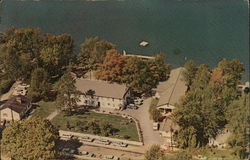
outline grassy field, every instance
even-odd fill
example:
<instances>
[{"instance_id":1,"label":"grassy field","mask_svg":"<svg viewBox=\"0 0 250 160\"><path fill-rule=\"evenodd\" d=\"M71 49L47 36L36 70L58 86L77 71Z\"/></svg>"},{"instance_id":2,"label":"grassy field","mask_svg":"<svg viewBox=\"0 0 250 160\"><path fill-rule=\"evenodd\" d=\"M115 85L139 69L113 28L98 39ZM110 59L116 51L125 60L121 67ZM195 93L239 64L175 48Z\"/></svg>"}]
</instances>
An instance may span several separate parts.
<instances>
[{"instance_id":1,"label":"grassy field","mask_svg":"<svg viewBox=\"0 0 250 160\"><path fill-rule=\"evenodd\" d=\"M89 133L87 132L83 132L79 127L75 127L77 126L76 123L80 121L81 122L86 123L90 120L94 120L93 119L100 121L106 121L111 124L112 124L113 127L119 130L115 135L109 137L124 139L125 134L126 135L130 137L128 140L132 140L137 141L139 140L137 132L136 125L134 121L130 122L130 120L121 117L116 115L103 114L99 113L91 112L87 112L83 114L78 115L66 116L62 111L60 114L55 117L52 121L53 124L59 128L63 130L73 131L83 133ZM69 129L66 126L66 125L68 121L72 127L73 125L73 128Z\"/></svg>"},{"instance_id":2,"label":"grassy field","mask_svg":"<svg viewBox=\"0 0 250 160\"><path fill-rule=\"evenodd\" d=\"M33 113L31 115L35 117L40 117L45 118L49 116L50 114L51 113L56 110L56 107L55 102L47 102L41 101L34 105L35 108Z\"/></svg>"}]
</instances>

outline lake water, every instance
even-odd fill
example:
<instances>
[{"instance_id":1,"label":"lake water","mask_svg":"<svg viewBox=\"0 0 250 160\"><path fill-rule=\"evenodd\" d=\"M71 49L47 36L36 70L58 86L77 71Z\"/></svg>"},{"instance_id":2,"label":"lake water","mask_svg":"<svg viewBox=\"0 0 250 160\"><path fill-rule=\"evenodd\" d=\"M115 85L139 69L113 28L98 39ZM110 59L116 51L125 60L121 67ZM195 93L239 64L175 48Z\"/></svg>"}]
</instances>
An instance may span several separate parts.
<instances>
[{"instance_id":1,"label":"lake water","mask_svg":"<svg viewBox=\"0 0 250 160\"><path fill-rule=\"evenodd\" d=\"M76 49L83 40L88 37L98 36L117 45L120 51L124 50L128 53L147 55L152 55L156 53L162 52L167 54L168 62L176 66L174 67L183 65L185 57L192 59L197 63L205 63L212 67L220 61L224 57L229 59L236 58L243 62L249 74L249 59L248 4L246 0L120 0L94 1L72 0L43 0L37 1L25 0L21 1L13 0L5 0L1 5L0 11L1 17L0 31L12 26L18 27L40 27L44 33L67 33L72 35L75 40ZM147 47L140 47L139 43L143 40L147 41L151 44Z\"/></svg>"}]
</instances>

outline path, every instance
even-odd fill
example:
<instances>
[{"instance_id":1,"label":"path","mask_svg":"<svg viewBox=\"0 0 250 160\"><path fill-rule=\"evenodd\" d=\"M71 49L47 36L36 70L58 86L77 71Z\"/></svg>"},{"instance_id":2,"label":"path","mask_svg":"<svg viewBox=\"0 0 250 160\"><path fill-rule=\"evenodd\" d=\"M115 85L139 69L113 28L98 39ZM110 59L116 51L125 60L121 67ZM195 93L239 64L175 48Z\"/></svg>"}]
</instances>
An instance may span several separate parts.
<instances>
[{"instance_id":1,"label":"path","mask_svg":"<svg viewBox=\"0 0 250 160\"><path fill-rule=\"evenodd\" d=\"M142 106L140 106L138 110L133 110L127 109L123 111L122 112L122 113L127 114L137 119L139 122L142 130L144 142L145 146L148 147L154 144L164 144L164 140L160 135L158 131L154 131L153 128L153 121L149 119L149 112L148 112L152 98L147 98L149 99L144 100L144 102Z\"/></svg>"},{"instance_id":2,"label":"path","mask_svg":"<svg viewBox=\"0 0 250 160\"><path fill-rule=\"evenodd\" d=\"M50 121L60 113L60 110L56 110L50 114L46 119L50 120Z\"/></svg>"}]
</instances>

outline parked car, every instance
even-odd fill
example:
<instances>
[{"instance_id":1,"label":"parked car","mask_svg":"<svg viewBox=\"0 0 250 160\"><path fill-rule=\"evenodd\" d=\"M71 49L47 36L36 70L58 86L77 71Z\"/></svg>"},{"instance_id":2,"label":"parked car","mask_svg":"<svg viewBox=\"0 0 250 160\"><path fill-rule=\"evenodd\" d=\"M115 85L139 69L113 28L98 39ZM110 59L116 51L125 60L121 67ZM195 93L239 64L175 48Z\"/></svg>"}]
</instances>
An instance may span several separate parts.
<instances>
[{"instance_id":1,"label":"parked car","mask_svg":"<svg viewBox=\"0 0 250 160\"><path fill-rule=\"evenodd\" d=\"M112 145L122 147L127 147L128 145L128 144L121 142L112 142Z\"/></svg>"},{"instance_id":2,"label":"parked car","mask_svg":"<svg viewBox=\"0 0 250 160\"><path fill-rule=\"evenodd\" d=\"M63 147L62 152L70 154L75 154L76 152L76 150L68 148L64 148Z\"/></svg>"},{"instance_id":3,"label":"parked car","mask_svg":"<svg viewBox=\"0 0 250 160\"><path fill-rule=\"evenodd\" d=\"M115 157L114 155L113 160L120 160L120 158L116 156Z\"/></svg>"},{"instance_id":4,"label":"parked car","mask_svg":"<svg viewBox=\"0 0 250 160\"><path fill-rule=\"evenodd\" d=\"M94 140L95 139L85 136L84 137L80 137L79 140L82 141L89 142L93 142Z\"/></svg>"},{"instance_id":5,"label":"parked car","mask_svg":"<svg viewBox=\"0 0 250 160\"><path fill-rule=\"evenodd\" d=\"M142 105L143 103L143 99L141 99L137 97L134 99L134 104L138 105Z\"/></svg>"},{"instance_id":6,"label":"parked car","mask_svg":"<svg viewBox=\"0 0 250 160\"><path fill-rule=\"evenodd\" d=\"M159 130L159 123L155 122L153 124L153 130Z\"/></svg>"},{"instance_id":7,"label":"parked car","mask_svg":"<svg viewBox=\"0 0 250 160\"><path fill-rule=\"evenodd\" d=\"M133 110L139 109L137 108L139 107L134 104L128 104L126 108L131 109L135 109Z\"/></svg>"},{"instance_id":8,"label":"parked car","mask_svg":"<svg viewBox=\"0 0 250 160\"><path fill-rule=\"evenodd\" d=\"M96 157L96 155L92 153L90 153L85 156L92 157Z\"/></svg>"},{"instance_id":9,"label":"parked car","mask_svg":"<svg viewBox=\"0 0 250 160\"><path fill-rule=\"evenodd\" d=\"M95 141L96 143L101 144L109 145L110 143L110 141L108 140L102 139L98 139L100 140Z\"/></svg>"},{"instance_id":10,"label":"parked car","mask_svg":"<svg viewBox=\"0 0 250 160\"><path fill-rule=\"evenodd\" d=\"M113 159L115 157L112 155L105 155L104 158L107 159Z\"/></svg>"},{"instance_id":11,"label":"parked car","mask_svg":"<svg viewBox=\"0 0 250 160\"><path fill-rule=\"evenodd\" d=\"M90 153L86 151L79 151L78 154L81 155L88 155Z\"/></svg>"}]
</instances>

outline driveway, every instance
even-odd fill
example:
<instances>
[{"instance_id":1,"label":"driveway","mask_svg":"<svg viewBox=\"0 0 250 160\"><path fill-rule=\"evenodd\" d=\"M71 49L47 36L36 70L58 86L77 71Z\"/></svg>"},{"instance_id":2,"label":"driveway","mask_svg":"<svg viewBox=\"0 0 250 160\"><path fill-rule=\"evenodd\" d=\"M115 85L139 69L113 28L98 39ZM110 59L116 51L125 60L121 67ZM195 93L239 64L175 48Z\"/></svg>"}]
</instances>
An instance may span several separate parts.
<instances>
[{"instance_id":1,"label":"driveway","mask_svg":"<svg viewBox=\"0 0 250 160\"><path fill-rule=\"evenodd\" d=\"M16 87L17 86L21 83L19 82L15 82L7 93L3 94L0 99L2 101L8 100L12 95L14 91L14 90Z\"/></svg>"},{"instance_id":2,"label":"driveway","mask_svg":"<svg viewBox=\"0 0 250 160\"><path fill-rule=\"evenodd\" d=\"M147 98L149 99L144 100L143 105L140 106L138 110L134 110L128 109L120 112L129 115L137 119L139 122L142 130L144 143L146 147L148 147L154 144L160 144L158 145L164 144L164 140L160 135L158 131L154 131L153 128L153 121L149 119L149 111L148 113L149 108L152 98Z\"/></svg>"}]
</instances>

